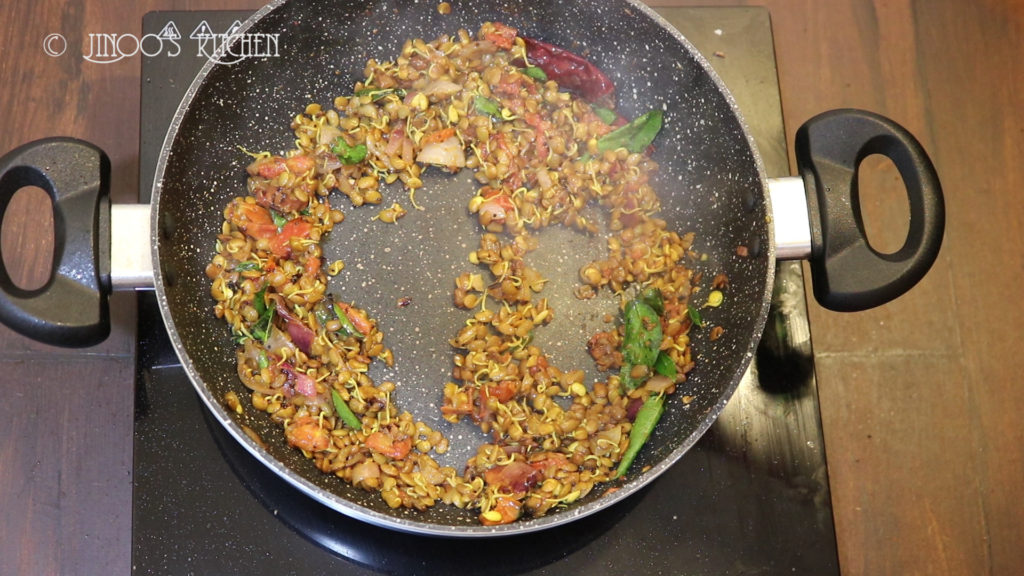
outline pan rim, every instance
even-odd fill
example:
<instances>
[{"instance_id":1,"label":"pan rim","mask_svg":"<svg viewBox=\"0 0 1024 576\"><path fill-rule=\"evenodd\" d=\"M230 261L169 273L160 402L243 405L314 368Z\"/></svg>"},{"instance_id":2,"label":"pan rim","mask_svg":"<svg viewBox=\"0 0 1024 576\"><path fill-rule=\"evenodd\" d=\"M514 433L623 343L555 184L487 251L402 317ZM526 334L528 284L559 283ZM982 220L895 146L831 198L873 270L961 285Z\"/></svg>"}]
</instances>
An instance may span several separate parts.
<instances>
[{"instance_id":1,"label":"pan rim","mask_svg":"<svg viewBox=\"0 0 1024 576\"><path fill-rule=\"evenodd\" d=\"M438 524L383 514L325 489L302 477L249 437L221 403L217 401L188 354L171 312L166 289L168 278L161 264L161 245L160 198L169 157L183 120L212 69L220 64L209 58L185 92L166 134L157 163L152 193L151 238L155 290L160 312L176 354L203 403L220 425L252 456L300 492L333 510L373 525L408 533L429 536L471 538L516 535L540 531L566 524L616 505L652 482L688 452L713 424L734 394L749 368L767 321L776 269L774 228L766 225L767 245L761 248L766 259L766 270L760 307L742 357L719 395L719 399L693 432L669 454L643 473L632 478L617 491L559 513L497 526ZM762 204L767 215L772 214L765 167L751 131L733 96L707 59L682 34L651 8L637 0L622 0L632 8L640 12L666 31L694 60L721 94L738 122L756 167ZM244 21L238 31L242 35L267 15L286 4L289 0L273 0Z\"/></svg>"}]
</instances>

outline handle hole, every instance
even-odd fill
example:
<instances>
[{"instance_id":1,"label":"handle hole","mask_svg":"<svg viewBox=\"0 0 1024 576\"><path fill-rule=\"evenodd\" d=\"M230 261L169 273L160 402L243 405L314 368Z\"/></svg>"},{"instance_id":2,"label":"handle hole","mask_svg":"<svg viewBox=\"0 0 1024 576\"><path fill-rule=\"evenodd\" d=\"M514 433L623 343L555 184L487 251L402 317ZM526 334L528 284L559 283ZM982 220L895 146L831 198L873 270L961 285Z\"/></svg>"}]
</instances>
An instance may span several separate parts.
<instances>
[{"instance_id":1,"label":"handle hole","mask_svg":"<svg viewBox=\"0 0 1024 576\"><path fill-rule=\"evenodd\" d=\"M42 288L51 279L54 256L54 234L53 205L50 195L41 188L34 186L25 186L15 192L3 216L0 249L5 267L12 282L20 289L30 291Z\"/></svg>"},{"instance_id":2,"label":"handle hole","mask_svg":"<svg viewBox=\"0 0 1024 576\"><path fill-rule=\"evenodd\" d=\"M879 253L890 255L895 253L903 247L909 232L910 208L903 179L894 163L887 157L880 154L871 154L864 158L858 166L857 205L865 235L870 246Z\"/></svg>"}]
</instances>

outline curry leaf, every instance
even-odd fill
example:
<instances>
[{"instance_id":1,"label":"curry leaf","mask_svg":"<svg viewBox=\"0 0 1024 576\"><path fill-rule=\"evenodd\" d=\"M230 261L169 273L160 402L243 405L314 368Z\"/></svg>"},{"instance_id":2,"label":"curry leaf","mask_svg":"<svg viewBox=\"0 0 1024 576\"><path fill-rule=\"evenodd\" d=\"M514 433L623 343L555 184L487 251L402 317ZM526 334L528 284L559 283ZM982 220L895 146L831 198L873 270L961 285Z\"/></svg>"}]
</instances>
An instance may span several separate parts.
<instances>
[{"instance_id":1,"label":"curry leaf","mask_svg":"<svg viewBox=\"0 0 1024 576\"><path fill-rule=\"evenodd\" d=\"M279 212L275 210L271 209L270 212L274 224L277 228L278 232L281 232L282 228L288 223L288 219L284 215Z\"/></svg>"},{"instance_id":2,"label":"curry leaf","mask_svg":"<svg viewBox=\"0 0 1024 576\"><path fill-rule=\"evenodd\" d=\"M695 326L699 327L703 327L704 324L699 309L691 305L687 309L688 315L691 321Z\"/></svg>"},{"instance_id":3,"label":"curry leaf","mask_svg":"<svg viewBox=\"0 0 1024 576\"><path fill-rule=\"evenodd\" d=\"M404 98L407 94L406 90L399 88L388 88L388 89L372 87L367 87L354 93L355 97L369 96L373 102L375 102L389 95L394 95L400 98Z\"/></svg>"},{"instance_id":4,"label":"curry leaf","mask_svg":"<svg viewBox=\"0 0 1024 576\"><path fill-rule=\"evenodd\" d=\"M365 144L349 145L340 135L332 145L331 150L338 158L342 163L350 165L359 163L367 157L367 148Z\"/></svg>"},{"instance_id":5,"label":"curry leaf","mask_svg":"<svg viewBox=\"0 0 1024 576\"><path fill-rule=\"evenodd\" d=\"M267 306L265 298L267 288L267 284L263 288L254 295L253 305L259 317L252 328L252 336L264 344L270 335L275 308L271 306Z\"/></svg>"},{"instance_id":6,"label":"curry leaf","mask_svg":"<svg viewBox=\"0 0 1024 576\"><path fill-rule=\"evenodd\" d=\"M523 69L523 73L527 76L541 82L546 82L548 79L547 75L542 68L535 66L529 66Z\"/></svg>"},{"instance_id":7,"label":"curry leaf","mask_svg":"<svg viewBox=\"0 0 1024 576\"><path fill-rule=\"evenodd\" d=\"M477 111L490 116L494 118L501 119L501 112L499 103L489 98L478 95L474 99L474 106Z\"/></svg>"},{"instance_id":8,"label":"curry leaf","mask_svg":"<svg viewBox=\"0 0 1024 576\"><path fill-rule=\"evenodd\" d=\"M663 336L660 319L652 307L640 300L632 300L627 304L624 314L624 334L622 352L624 361L636 365L652 366L657 357Z\"/></svg>"},{"instance_id":9,"label":"curry leaf","mask_svg":"<svg viewBox=\"0 0 1024 576\"><path fill-rule=\"evenodd\" d=\"M653 141L661 129L663 117L661 110L654 110L601 137L597 142L598 150L603 151L625 148L633 153L643 152Z\"/></svg>"},{"instance_id":10,"label":"curry leaf","mask_svg":"<svg viewBox=\"0 0 1024 576\"><path fill-rule=\"evenodd\" d=\"M656 359L653 368L656 373L674 380L678 374L677 366L670 356L665 351L660 351Z\"/></svg>"},{"instance_id":11,"label":"curry leaf","mask_svg":"<svg viewBox=\"0 0 1024 576\"><path fill-rule=\"evenodd\" d=\"M623 359L623 363L620 372L620 381L626 390L634 389L643 383L644 376L634 377L634 368L639 367L651 368L656 363L662 341L663 335L660 319L655 309L639 298L628 302L624 311L623 323L624 333L621 350Z\"/></svg>"},{"instance_id":12,"label":"curry leaf","mask_svg":"<svg viewBox=\"0 0 1024 576\"><path fill-rule=\"evenodd\" d=\"M641 293L640 298L641 301L651 307L654 311L659 316L664 314L664 306L663 297L660 290L656 288L652 287L646 289Z\"/></svg>"}]
</instances>

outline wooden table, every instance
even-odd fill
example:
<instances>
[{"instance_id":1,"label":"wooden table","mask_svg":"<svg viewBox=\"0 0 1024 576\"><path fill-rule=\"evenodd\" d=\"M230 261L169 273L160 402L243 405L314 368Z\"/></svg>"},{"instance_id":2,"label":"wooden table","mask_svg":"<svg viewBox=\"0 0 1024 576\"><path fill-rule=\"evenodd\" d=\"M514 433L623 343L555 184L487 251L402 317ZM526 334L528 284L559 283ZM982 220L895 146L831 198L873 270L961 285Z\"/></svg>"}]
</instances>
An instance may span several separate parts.
<instances>
[{"instance_id":1,"label":"wooden table","mask_svg":"<svg viewBox=\"0 0 1024 576\"><path fill-rule=\"evenodd\" d=\"M1018 116L1024 104L1024 3L1018 1L768 0L734 3L767 5L772 13L785 119L790 139L801 122L828 108L855 106L886 114L907 126L932 154L947 193L947 237L937 265L923 283L899 301L866 313L844 316L811 305L811 322L841 565L847 574L1017 574L1024 563L1024 423L1024 388L1016 383L1024 365L1017 336L1024 318L1022 245L1024 212L1018 193L1024 186L1024 124ZM134 298L121 293L113 298L113 333L106 343L90 349L66 350L35 343L0 327L0 512L0 574L123 573L130 571L132 394L134 371ZM62 1L6 2L0 10L0 152L44 136L68 135L90 140L106 150L113 163L113 200L126 203L136 198L138 177L139 58L95 65L79 57L91 33L139 34L143 13L160 9L256 9L259 0ZM50 252L39 194L18 194L4 221L3 247L8 270L26 286L41 284ZM861 197L869 235L882 251L899 248L907 216L906 203L890 199L900 180L892 164L868 159ZM71 52L54 58L46 54L45 38L54 32L64 35ZM651 5L727 4L721 2L652 0Z\"/></svg>"}]
</instances>

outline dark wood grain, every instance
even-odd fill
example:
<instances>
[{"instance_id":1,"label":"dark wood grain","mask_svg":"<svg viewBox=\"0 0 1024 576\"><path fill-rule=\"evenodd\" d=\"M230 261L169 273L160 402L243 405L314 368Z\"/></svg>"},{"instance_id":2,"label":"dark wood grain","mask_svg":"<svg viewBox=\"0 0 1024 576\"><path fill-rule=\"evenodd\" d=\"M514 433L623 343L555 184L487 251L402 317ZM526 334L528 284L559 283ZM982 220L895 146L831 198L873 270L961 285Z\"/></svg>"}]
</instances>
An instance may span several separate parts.
<instances>
[{"instance_id":1,"label":"dark wood grain","mask_svg":"<svg viewBox=\"0 0 1024 576\"><path fill-rule=\"evenodd\" d=\"M1023 139L1017 113L1024 100L1024 67L1016 56L1023 48L1021 3L899 2L860 2L838 13L845 25L821 26L807 31L814 41L797 47L798 38L778 29L779 58L783 65L783 99L791 129L817 106L864 106L889 115L912 129L931 153L946 189L949 223L940 261L927 280L898 302L864 314L840 315L812 308L811 314L842 565L847 572L861 574L1012 574L1024 558L1019 531L1024 512L1020 491L1024 478L1024 426L1013 414L1024 398L1015 376L1023 368L1017 338L1022 308L1018 297L1022 271L1016 246L1021 241L1020 166ZM801 75L791 68L799 63L807 70L828 70L828 82L814 84L814 74Z\"/></svg>"},{"instance_id":2,"label":"dark wood grain","mask_svg":"<svg viewBox=\"0 0 1024 576\"><path fill-rule=\"evenodd\" d=\"M772 13L785 119L789 136L808 118L830 108L854 106L886 114L908 127L932 154L946 192L949 225L939 262L924 282L899 301L863 314L836 314L811 304L811 320L841 563L846 574L1017 574L1024 563L1024 423L1024 388L1017 383L1024 366L1018 334L1024 321L1024 262L1020 248L1024 239L1024 121L1024 2L999 0L770 0L738 3L767 5ZM112 339L93 350L64 351L33 343L0 327L0 380L6 401L0 404L0 548L0 572L24 574L79 573L127 573L130 569L130 479L133 328L131 299L118 296ZM115 201L135 199L138 168L139 59L98 66L71 54L51 59L41 50L44 36L59 31L79 54L88 32L140 32L142 13L157 9L256 8L256 0L112 2L43 0L5 3L0 10L0 152L43 136L72 135L96 142L112 157ZM899 178L890 164L875 162L865 177L865 211L871 236L883 250L900 245L907 207L898 195ZM38 281L50 247L37 231L32 202L20 202L7 217L23 223L3 245L20 245L21 254L4 256L29 281ZM705 0L651 0L656 5L724 4Z\"/></svg>"},{"instance_id":3,"label":"dark wood grain","mask_svg":"<svg viewBox=\"0 0 1024 576\"><path fill-rule=\"evenodd\" d=\"M115 356L99 358L82 355L65 355L54 358L29 357L15 360L0 360L0 372L8 389L0 413L0 500L3 504L4 522L0 524L0 553L4 559L0 572L7 574L127 574L131 523L131 473L132 379L134 368L130 358Z\"/></svg>"},{"instance_id":4,"label":"dark wood grain","mask_svg":"<svg viewBox=\"0 0 1024 576\"><path fill-rule=\"evenodd\" d=\"M0 525L0 574L128 574L131 570L131 478L134 359L134 297L118 293L112 300L112 337L95 348L69 351L32 342L0 326L0 382L5 400L0 403L0 506L5 520ZM5 152L25 142L48 136L75 136L95 143L106 151L112 162L111 197L118 202L137 201L140 77L138 56L110 64L91 64L82 59L89 33L140 33L143 13L158 9L255 9L262 3L250 0L130 2L48 1L38 2L4 2L0 9L0 150ZM40 224L38 197L20 195L5 217L4 253L5 263L24 286L45 282L53 242ZM66 36L69 52L56 58L45 55L42 40L53 32Z\"/></svg>"}]
</instances>

